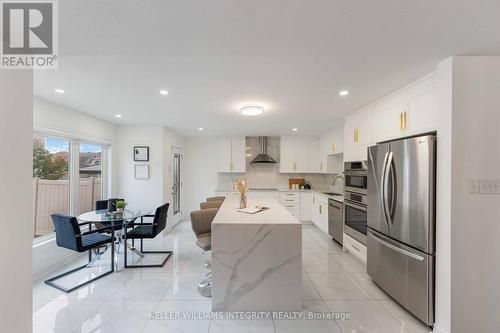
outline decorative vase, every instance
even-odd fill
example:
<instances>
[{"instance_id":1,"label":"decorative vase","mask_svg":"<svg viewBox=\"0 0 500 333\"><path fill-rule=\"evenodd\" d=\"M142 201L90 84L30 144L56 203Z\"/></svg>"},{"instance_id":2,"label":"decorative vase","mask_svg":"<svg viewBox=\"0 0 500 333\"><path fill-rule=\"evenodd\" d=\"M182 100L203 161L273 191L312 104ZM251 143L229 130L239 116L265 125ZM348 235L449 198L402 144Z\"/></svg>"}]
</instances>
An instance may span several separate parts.
<instances>
[{"instance_id":1,"label":"decorative vase","mask_svg":"<svg viewBox=\"0 0 500 333\"><path fill-rule=\"evenodd\" d=\"M248 208L247 207L247 196L243 194L242 194L240 198L240 209Z\"/></svg>"},{"instance_id":2,"label":"decorative vase","mask_svg":"<svg viewBox=\"0 0 500 333\"><path fill-rule=\"evenodd\" d=\"M116 208L117 215L118 214L123 214L124 208Z\"/></svg>"}]
</instances>

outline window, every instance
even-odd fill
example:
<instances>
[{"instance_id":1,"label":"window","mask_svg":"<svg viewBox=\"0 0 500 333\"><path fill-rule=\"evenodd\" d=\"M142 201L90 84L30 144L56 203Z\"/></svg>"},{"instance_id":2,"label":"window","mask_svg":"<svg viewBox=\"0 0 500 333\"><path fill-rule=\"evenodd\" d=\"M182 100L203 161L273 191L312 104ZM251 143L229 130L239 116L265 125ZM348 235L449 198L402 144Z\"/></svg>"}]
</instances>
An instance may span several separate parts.
<instances>
[{"instance_id":1,"label":"window","mask_svg":"<svg viewBox=\"0 0 500 333\"><path fill-rule=\"evenodd\" d=\"M95 209L95 204L96 200L101 200L102 196L102 157L103 149L102 145L82 143L79 146L79 179L80 177L79 191L78 206L79 214L90 211Z\"/></svg>"},{"instance_id":2,"label":"window","mask_svg":"<svg viewBox=\"0 0 500 333\"><path fill-rule=\"evenodd\" d=\"M50 214L57 213L69 214L70 206L69 182L70 180L69 164L70 158L70 142L67 140L41 136L34 136L33 141L33 199L34 219L33 236L34 238L48 234L53 233L53 225Z\"/></svg>"},{"instance_id":3,"label":"window","mask_svg":"<svg viewBox=\"0 0 500 333\"><path fill-rule=\"evenodd\" d=\"M33 237L43 242L45 240L41 236L52 235L54 230L51 214L58 213L75 216L95 209L95 202L106 196L107 188L106 158L110 151L110 146L96 143L81 142L67 138L58 138L36 133L33 138Z\"/></svg>"}]
</instances>

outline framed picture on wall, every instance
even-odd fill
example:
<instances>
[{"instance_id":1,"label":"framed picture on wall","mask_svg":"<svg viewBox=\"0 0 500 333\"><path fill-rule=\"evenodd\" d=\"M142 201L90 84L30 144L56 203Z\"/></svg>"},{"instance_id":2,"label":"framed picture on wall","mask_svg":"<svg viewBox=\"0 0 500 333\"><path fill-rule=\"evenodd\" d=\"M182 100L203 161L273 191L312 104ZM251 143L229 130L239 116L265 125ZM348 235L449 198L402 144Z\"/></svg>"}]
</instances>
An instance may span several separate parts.
<instances>
[{"instance_id":1,"label":"framed picture on wall","mask_svg":"<svg viewBox=\"0 0 500 333\"><path fill-rule=\"evenodd\" d=\"M150 175L149 174L149 165L147 164L136 164L134 167L134 173L135 179L149 179Z\"/></svg>"},{"instance_id":2,"label":"framed picture on wall","mask_svg":"<svg viewBox=\"0 0 500 333\"><path fill-rule=\"evenodd\" d=\"M134 161L147 162L149 161L149 147L147 146L134 146Z\"/></svg>"}]
</instances>

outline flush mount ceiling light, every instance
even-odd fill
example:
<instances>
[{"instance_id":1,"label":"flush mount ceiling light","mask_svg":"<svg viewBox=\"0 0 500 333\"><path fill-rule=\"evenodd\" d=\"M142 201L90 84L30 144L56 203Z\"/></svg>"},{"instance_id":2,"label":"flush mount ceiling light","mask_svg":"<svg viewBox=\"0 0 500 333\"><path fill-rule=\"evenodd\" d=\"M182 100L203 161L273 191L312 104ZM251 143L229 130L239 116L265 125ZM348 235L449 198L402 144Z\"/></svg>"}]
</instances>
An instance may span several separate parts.
<instances>
[{"instance_id":1,"label":"flush mount ceiling light","mask_svg":"<svg viewBox=\"0 0 500 333\"><path fill-rule=\"evenodd\" d=\"M298 128L292 128L292 131L297 132L298 130Z\"/></svg>"},{"instance_id":2,"label":"flush mount ceiling light","mask_svg":"<svg viewBox=\"0 0 500 333\"><path fill-rule=\"evenodd\" d=\"M66 92L62 89L57 88L53 90L55 91L54 92L61 94L63 94Z\"/></svg>"},{"instance_id":3,"label":"flush mount ceiling light","mask_svg":"<svg viewBox=\"0 0 500 333\"><path fill-rule=\"evenodd\" d=\"M203 127L199 127L198 129L199 131L203 131L205 129Z\"/></svg>"},{"instance_id":4,"label":"flush mount ceiling light","mask_svg":"<svg viewBox=\"0 0 500 333\"><path fill-rule=\"evenodd\" d=\"M160 94L166 96L164 95L168 95L168 91L166 90L160 90L159 92Z\"/></svg>"},{"instance_id":5,"label":"flush mount ceiling light","mask_svg":"<svg viewBox=\"0 0 500 333\"><path fill-rule=\"evenodd\" d=\"M240 108L240 112L242 115L249 116L256 116L261 114L264 112L264 108L260 106L254 105L247 105Z\"/></svg>"},{"instance_id":6,"label":"flush mount ceiling light","mask_svg":"<svg viewBox=\"0 0 500 333\"><path fill-rule=\"evenodd\" d=\"M120 114L115 114L115 117L117 118L121 118L124 117Z\"/></svg>"},{"instance_id":7,"label":"flush mount ceiling light","mask_svg":"<svg viewBox=\"0 0 500 333\"><path fill-rule=\"evenodd\" d=\"M349 91L345 90L343 90L339 92L339 96L344 97L348 95L349 95Z\"/></svg>"}]
</instances>

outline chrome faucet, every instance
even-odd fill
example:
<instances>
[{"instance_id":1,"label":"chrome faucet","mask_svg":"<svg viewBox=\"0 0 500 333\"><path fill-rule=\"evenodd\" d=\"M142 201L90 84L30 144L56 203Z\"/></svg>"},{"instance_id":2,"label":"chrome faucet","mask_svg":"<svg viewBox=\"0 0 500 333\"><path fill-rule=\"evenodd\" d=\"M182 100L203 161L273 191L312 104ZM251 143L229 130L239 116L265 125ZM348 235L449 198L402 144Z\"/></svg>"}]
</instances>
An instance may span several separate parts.
<instances>
[{"instance_id":1,"label":"chrome faucet","mask_svg":"<svg viewBox=\"0 0 500 333\"><path fill-rule=\"evenodd\" d=\"M335 186L337 179L341 179L344 180L344 177L340 175L336 175L333 179L332 182L332 186Z\"/></svg>"}]
</instances>

